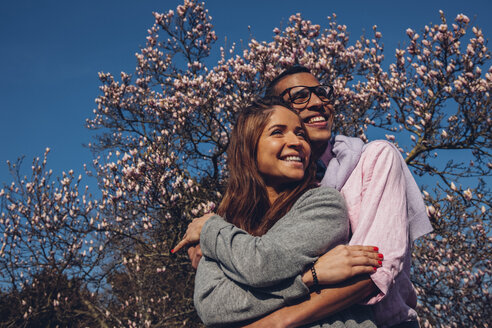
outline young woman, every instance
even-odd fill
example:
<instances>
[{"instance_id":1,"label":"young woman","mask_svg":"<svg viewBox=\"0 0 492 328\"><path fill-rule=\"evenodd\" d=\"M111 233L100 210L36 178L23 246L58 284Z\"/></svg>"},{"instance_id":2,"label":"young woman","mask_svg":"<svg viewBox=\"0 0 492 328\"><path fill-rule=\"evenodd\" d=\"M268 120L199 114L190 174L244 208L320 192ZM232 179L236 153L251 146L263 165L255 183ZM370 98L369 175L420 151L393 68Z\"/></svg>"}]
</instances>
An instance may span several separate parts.
<instances>
[{"instance_id":1,"label":"young woman","mask_svg":"<svg viewBox=\"0 0 492 328\"><path fill-rule=\"evenodd\" d=\"M311 150L304 125L295 113L273 98L247 107L239 116L231 135L228 157L229 180L224 197L218 209L218 215L211 215L196 219L190 224L183 240L176 246L175 251L187 244L199 241L204 255L198 267L195 283L195 304L198 314L206 325L217 326L243 325L279 308L309 295L309 286L319 288L318 284L331 284L343 281L357 274L374 272L381 264L379 255L374 247L350 246L353 255L348 262L346 253L329 257L330 261L320 261L313 265L317 258L329 250L348 241L349 227L343 200L338 192L330 188L317 188L314 178L315 167L311 155ZM353 306L317 323L325 327L375 327L370 308Z\"/></svg>"}]
</instances>

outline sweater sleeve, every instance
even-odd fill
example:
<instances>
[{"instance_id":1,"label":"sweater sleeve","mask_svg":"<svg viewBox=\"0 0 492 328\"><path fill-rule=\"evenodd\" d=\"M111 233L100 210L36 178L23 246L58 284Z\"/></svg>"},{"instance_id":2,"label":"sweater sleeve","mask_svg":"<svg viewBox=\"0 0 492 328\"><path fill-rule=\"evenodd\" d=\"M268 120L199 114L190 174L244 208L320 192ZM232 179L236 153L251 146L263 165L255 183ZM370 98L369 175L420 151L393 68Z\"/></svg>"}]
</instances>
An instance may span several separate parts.
<instances>
[{"instance_id":1,"label":"sweater sleeve","mask_svg":"<svg viewBox=\"0 0 492 328\"><path fill-rule=\"evenodd\" d=\"M213 260L204 256L200 261L197 271L195 280L194 301L195 307L199 316L205 325L215 327L220 326L229 327L232 325L249 320L255 319L273 311L287 304L290 299L296 299L309 293L309 289L303 284L293 280L301 278L290 279L271 287L263 289L256 289L236 282L227 277L222 270L219 264Z\"/></svg>"},{"instance_id":2,"label":"sweater sleeve","mask_svg":"<svg viewBox=\"0 0 492 328\"><path fill-rule=\"evenodd\" d=\"M225 275L236 282L253 287L261 288L278 284L286 279L295 277L304 271L307 265L313 262L321 254L339 244L346 242L348 235L349 225L343 200L336 190L329 188L322 187L307 191L296 203L288 214L282 218L263 236L255 237L216 216L207 221L202 230L200 243L204 256L217 261Z\"/></svg>"}]
</instances>

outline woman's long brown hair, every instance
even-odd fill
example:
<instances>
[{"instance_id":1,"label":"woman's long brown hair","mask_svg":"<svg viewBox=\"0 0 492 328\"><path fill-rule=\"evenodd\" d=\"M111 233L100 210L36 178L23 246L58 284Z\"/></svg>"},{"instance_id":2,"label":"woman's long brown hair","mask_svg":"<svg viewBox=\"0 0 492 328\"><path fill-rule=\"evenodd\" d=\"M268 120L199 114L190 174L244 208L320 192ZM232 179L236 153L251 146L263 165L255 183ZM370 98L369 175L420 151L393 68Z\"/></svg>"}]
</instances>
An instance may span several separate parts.
<instances>
[{"instance_id":1,"label":"woman's long brown hair","mask_svg":"<svg viewBox=\"0 0 492 328\"><path fill-rule=\"evenodd\" d=\"M276 97L269 97L257 101L243 110L239 115L230 137L230 142L227 152L227 164L229 172L229 177L225 194L218 208L217 213L233 224L253 235L263 235L282 217L287 213L298 198L307 190L315 186L315 165L311 156L303 178L286 186L285 190L281 192L273 204L270 204L265 183L258 169L257 160L257 148L260 137L274 110L273 106L281 106L290 110L282 100ZM305 127L300 119L301 125L305 131Z\"/></svg>"}]
</instances>

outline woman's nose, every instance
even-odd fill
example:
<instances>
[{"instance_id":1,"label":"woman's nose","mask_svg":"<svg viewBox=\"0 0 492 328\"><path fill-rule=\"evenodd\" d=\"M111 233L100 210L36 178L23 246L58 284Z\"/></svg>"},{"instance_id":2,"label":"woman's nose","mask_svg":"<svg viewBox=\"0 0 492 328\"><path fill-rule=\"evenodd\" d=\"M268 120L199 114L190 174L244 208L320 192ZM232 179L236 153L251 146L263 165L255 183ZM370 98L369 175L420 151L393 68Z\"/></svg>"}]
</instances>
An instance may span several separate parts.
<instances>
[{"instance_id":1,"label":"woman's nose","mask_svg":"<svg viewBox=\"0 0 492 328\"><path fill-rule=\"evenodd\" d=\"M293 133L289 133L288 136L287 142L288 146L293 147L298 147L301 145L301 141L297 135Z\"/></svg>"}]
</instances>

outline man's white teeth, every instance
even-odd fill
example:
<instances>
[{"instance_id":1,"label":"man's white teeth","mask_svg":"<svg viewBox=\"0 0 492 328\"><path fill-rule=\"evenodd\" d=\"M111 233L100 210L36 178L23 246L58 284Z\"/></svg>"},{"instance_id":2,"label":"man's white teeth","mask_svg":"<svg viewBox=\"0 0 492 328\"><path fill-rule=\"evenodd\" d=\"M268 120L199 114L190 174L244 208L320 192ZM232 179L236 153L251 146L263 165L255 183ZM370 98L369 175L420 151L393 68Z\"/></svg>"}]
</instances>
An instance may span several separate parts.
<instances>
[{"instance_id":1,"label":"man's white teeth","mask_svg":"<svg viewBox=\"0 0 492 328\"><path fill-rule=\"evenodd\" d=\"M316 116L311 118L310 118L308 122L306 123L310 124L318 122L324 122L327 120L322 116Z\"/></svg>"},{"instance_id":2,"label":"man's white teeth","mask_svg":"<svg viewBox=\"0 0 492 328\"><path fill-rule=\"evenodd\" d=\"M288 156L283 159L286 161L292 161L301 162L301 158L298 156Z\"/></svg>"}]
</instances>

